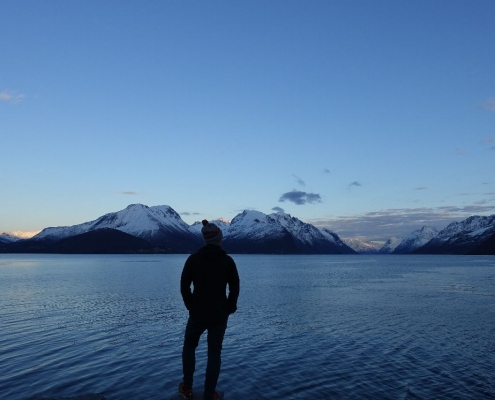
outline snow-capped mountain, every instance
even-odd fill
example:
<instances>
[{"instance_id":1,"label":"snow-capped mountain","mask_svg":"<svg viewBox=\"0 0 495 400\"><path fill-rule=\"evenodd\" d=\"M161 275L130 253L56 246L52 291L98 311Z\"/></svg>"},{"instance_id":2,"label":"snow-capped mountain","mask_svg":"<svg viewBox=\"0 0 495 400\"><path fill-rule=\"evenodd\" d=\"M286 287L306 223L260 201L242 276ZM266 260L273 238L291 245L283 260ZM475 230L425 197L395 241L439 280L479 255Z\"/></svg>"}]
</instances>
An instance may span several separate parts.
<instances>
[{"instance_id":1,"label":"snow-capped mountain","mask_svg":"<svg viewBox=\"0 0 495 400\"><path fill-rule=\"evenodd\" d=\"M227 251L234 253L293 253L297 252L297 247L291 234L273 218L270 216L254 210L246 210L233 218L228 229L224 234L224 246Z\"/></svg>"},{"instance_id":2,"label":"snow-capped mountain","mask_svg":"<svg viewBox=\"0 0 495 400\"><path fill-rule=\"evenodd\" d=\"M319 229L312 225L304 222L288 214L282 212L278 212L269 215L288 231L293 237L300 251L304 253L321 254L351 254L355 252L346 244L333 232L327 229Z\"/></svg>"},{"instance_id":3,"label":"snow-capped mountain","mask_svg":"<svg viewBox=\"0 0 495 400\"><path fill-rule=\"evenodd\" d=\"M326 229L321 230L296 218L281 212L268 215L258 211L250 210L245 210L234 218L231 222L221 219L211 221L219 226L223 232L223 246L230 252L255 253L299 253L322 254L344 254L355 253L335 233ZM197 222L190 226L190 230L200 235L201 223Z\"/></svg>"},{"instance_id":4,"label":"snow-capped mountain","mask_svg":"<svg viewBox=\"0 0 495 400\"><path fill-rule=\"evenodd\" d=\"M10 234L6 232L2 232L4 233L0 233L0 243L10 243L18 240L18 238L14 237Z\"/></svg>"},{"instance_id":5,"label":"snow-capped mountain","mask_svg":"<svg viewBox=\"0 0 495 400\"><path fill-rule=\"evenodd\" d=\"M438 230L433 227L423 226L421 229L413 231L413 232L403 238L402 240L395 248L392 252L392 254L408 254L423 246L427 243L434 237L438 234Z\"/></svg>"},{"instance_id":6,"label":"snow-capped mountain","mask_svg":"<svg viewBox=\"0 0 495 400\"><path fill-rule=\"evenodd\" d=\"M201 221L190 226L184 222L176 211L167 205L150 207L140 204L133 204L123 210L105 215L93 221L71 226L46 228L31 239L18 240L18 236L4 233L0 235L0 252L44 252L57 251L55 244L82 234L82 238L76 238L69 243L70 251L75 252L82 250L82 244L88 237L95 242L102 241L118 241L118 234L111 230L117 230L152 244L151 250L141 242L129 240L132 245L130 251L138 252L187 253L195 251L204 244L201 234ZM246 210L239 214L231 221L220 219L214 221L222 230L224 234L223 245L228 252L235 253L320 254L340 254L375 253L373 245L354 239L348 239L347 244L329 229L319 229L296 218L282 212L268 215L258 211ZM452 223L439 232L432 228L424 227L403 238L390 238L377 253L388 253L401 254L405 253L458 254L495 254L495 215L487 217L473 216L461 222ZM95 244L85 250L93 251ZM112 251L116 251L119 246L114 246Z\"/></svg>"},{"instance_id":7,"label":"snow-capped mountain","mask_svg":"<svg viewBox=\"0 0 495 400\"><path fill-rule=\"evenodd\" d=\"M267 215L259 211L247 210L237 215L231 222L221 219L213 220L222 230L224 234L223 245L227 251L234 253L266 253L299 254L303 253L318 254L342 254L355 253L333 232L326 229L321 230L287 214L281 213ZM93 221L71 226L46 228L33 238L34 241L52 243L68 238L105 228L118 230L154 244L171 252L191 252L203 245L201 233L202 222L197 222L189 227L170 206L158 206L150 207L140 204L133 204L123 210L105 215Z\"/></svg>"},{"instance_id":8,"label":"snow-capped mountain","mask_svg":"<svg viewBox=\"0 0 495 400\"><path fill-rule=\"evenodd\" d=\"M403 237L392 237L388 239L378 251L379 254L388 254L392 253L395 249L401 242L403 239Z\"/></svg>"},{"instance_id":9,"label":"snow-capped mountain","mask_svg":"<svg viewBox=\"0 0 495 400\"><path fill-rule=\"evenodd\" d=\"M81 224L67 227L58 227L46 228L33 238L34 240L57 241L69 237L102 228L109 228L116 229L147 241L161 247L167 248L179 252L188 252L196 249L201 244L196 235L189 231L189 226L181 218L178 213L168 206L156 206L150 207L140 204L134 204L129 206L125 209L117 212L107 214L95 220Z\"/></svg>"},{"instance_id":10,"label":"snow-capped mountain","mask_svg":"<svg viewBox=\"0 0 495 400\"><path fill-rule=\"evenodd\" d=\"M483 244L495 234L495 215L489 216L472 216L461 222L454 222L450 224L423 246L416 250L415 253L428 254L467 254Z\"/></svg>"},{"instance_id":11,"label":"snow-capped mountain","mask_svg":"<svg viewBox=\"0 0 495 400\"><path fill-rule=\"evenodd\" d=\"M345 244L352 248L355 251L360 254L374 254L378 253L378 250L373 244L359 238L347 238L343 240Z\"/></svg>"},{"instance_id":12,"label":"snow-capped mountain","mask_svg":"<svg viewBox=\"0 0 495 400\"><path fill-rule=\"evenodd\" d=\"M33 237L35 235L39 233L39 231L13 231L11 232L6 232L0 233L0 243L9 243L24 239L29 239Z\"/></svg>"}]
</instances>

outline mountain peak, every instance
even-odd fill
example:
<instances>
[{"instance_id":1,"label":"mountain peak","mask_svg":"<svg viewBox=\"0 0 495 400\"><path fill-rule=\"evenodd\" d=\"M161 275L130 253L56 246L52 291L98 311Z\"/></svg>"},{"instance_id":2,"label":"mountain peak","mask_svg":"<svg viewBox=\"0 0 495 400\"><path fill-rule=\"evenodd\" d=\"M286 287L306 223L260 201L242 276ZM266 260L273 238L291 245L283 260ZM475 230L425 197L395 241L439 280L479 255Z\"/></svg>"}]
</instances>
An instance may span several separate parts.
<instances>
[{"instance_id":1,"label":"mountain peak","mask_svg":"<svg viewBox=\"0 0 495 400\"><path fill-rule=\"evenodd\" d=\"M160 212L169 217L172 217L176 219L181 219L180 215L171 207L167 205L159 205L157 206L153 206L148 208L151 210Z\"/></svg>"},{"instance_id":2,"label":"mountain peak","mask_svg":"<svg viewBox=\"0 0 495 400\"><path fill-rule=\"evenodd\" d=\"M187 224L182 220L177 212L167 205L149 207L142 204L132 204L120 211L106 214L95 220L81 224L67 227L46 228L34 238L40 241L44 239L54 241L102 228L109 228L116 229L129 234L151 242L159 246L167 245L168 242L177 242L182 236L185 244L181 249L194 249L197 238L189 232Z\"/></svg>"},{"instance_id":3,"label":"mountain peak","mask_svg":"<svg viewBox=\"0 0 495 400\"><path fill-rule=\"evenodd\" d=\"M410 253L423 246L436 236L437 236L438 232L436 228L427 226L423 226L421 229L413 231L413 232L403 238L403 239L399 244L393 251L394 254L405 254Z\"/></svg>"},{"instance_id":4,"label":"mountain peak","mask_svg":"<svg viewBox=\"0 0 495 400\"><path fill-rule=\"evenodd\" d=\"M232 225L235 222L241 221L241 220L245 223L253 223L266 222L268 216L265 214L259 211L255 210L244 210L243 212L234 217L235 218L231 221Z\"/></svg>"},{"instance_id":5,"label":"mountain peak","mask_svg":"<svg viewBox=\"0 0 495 400\"><path fill-rule=\"evenodd\" d=\"M402 242L403 238L404 237L392 237L387 240L379 250L378 252L384 254L389 254L393 252L398 245Z\"/></svg>"},{"instance_id":6,"label":"mountain peak","mask_svg":"<svg viewBox=\"0 0 495 400\"><path fill-rule=\"evenodd\" d=\"M359 254L374 254L378 253L378 249L371 243L357 237L353 238L347 238L343 239L344 243L346 244Z\"/></svg>"},{"instance_id":7,"label":"mountain peak","mask_svg":"<svg viewBox=\"0 0 495 400\"><path fill-rule=\"evenodd\" d=\"M131 204L126 207L125 209L132 209L136 208L137 209L142 208L146 209L150 208L146 205L139 203L134 203L136 204Z\"/></svg>"},{"instance_id":8,"label":"mountain peak","mask_svg":"<svg viewBox=\"0 0 495 400\"><path fill-rule=\"evenodd\" d=\"M416 253L437 254L467 254L479 247L491 237L495 234L495 214L488 216L472 216L460 222L453 222L443 229L434 237L423 246L415 251ZM487 249L484 254L493 254L494 250Z\"/></svg>"}]
</instances>

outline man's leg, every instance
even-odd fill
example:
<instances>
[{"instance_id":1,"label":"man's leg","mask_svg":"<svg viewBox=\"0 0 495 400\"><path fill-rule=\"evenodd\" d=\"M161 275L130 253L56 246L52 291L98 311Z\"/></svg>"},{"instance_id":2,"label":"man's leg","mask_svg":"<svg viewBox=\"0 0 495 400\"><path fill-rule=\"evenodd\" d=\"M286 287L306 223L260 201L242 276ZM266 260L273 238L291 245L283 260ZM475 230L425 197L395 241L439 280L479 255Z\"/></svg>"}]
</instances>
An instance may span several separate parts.
<instances>
[{"instance_id":1,"label":"man's leg","mask_svg":"<svg viewBox=\"0 0 495 400\"><path fill-rule=\"evenodd\" d=\"M220 371L221 363L221 353L224 336L227 325L227 320L225 323L208 327L208 357L205 380L205 386L204 399L208 400L213 399L213 395L215 391Z\"/></svg>"},{"instance_id":2,"label":"man's leg","mask_svg":"<svg viewBox=\"0 0 495 400\"><path fill-rule=\"evenodd\" d=\"M195 351L198 345L201 334L205 331L206 327L196 323L189 317L186 327L185 332L183 349L182 353L183 373L183 385L185 389L192 389L193 381L193 377L195 369Z\"/></svg>"}]
</instances>

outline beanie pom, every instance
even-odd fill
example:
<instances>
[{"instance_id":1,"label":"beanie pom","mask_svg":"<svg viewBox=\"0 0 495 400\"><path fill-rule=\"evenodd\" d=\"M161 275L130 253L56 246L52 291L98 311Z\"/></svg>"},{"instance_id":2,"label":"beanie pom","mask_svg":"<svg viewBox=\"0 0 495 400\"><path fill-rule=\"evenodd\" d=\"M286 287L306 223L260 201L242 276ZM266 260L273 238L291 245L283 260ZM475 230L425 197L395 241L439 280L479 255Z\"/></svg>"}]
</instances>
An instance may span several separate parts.
<instances>
[{"instance_id":1,"label":"beanie pom","mask_svg":"<svg viewBox=\"0 0 495 400\"><path fill-rule=\"evenodd\" d=\"M202 225L205 226L209 223L205 218L203 221L202 219Z\"/></svg>"}]
</instances>

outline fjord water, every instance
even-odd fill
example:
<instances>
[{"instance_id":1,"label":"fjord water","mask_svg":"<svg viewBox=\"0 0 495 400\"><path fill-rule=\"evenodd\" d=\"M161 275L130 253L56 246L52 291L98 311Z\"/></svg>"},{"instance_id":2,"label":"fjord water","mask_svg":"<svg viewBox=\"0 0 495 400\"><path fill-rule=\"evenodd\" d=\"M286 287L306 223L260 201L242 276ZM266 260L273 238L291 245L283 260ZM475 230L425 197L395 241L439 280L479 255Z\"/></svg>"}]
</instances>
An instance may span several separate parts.
<instances>
[{"instance_id":1,"label":"fjord water","mask_svg":"<svg viewBox=\"0 0 495 400\"><path fill-rule=\"evenodd\" d=\"M227 400L273 399L495 399L495 257L486 256L314 256L234 255L241 279L241 291L237 313L230 318L224 344L222 369L218 388L225 391ZM172 399L181 378L181 351L183 331L187 317L179 292L179 278L186 255L0 255L0 399L28 399L32 397L66 397L100 392L110 400L135 399ZM200 391L204 375L207 342L203 339L198 349L195 389Z\"/></svg>"}]
</instances>

